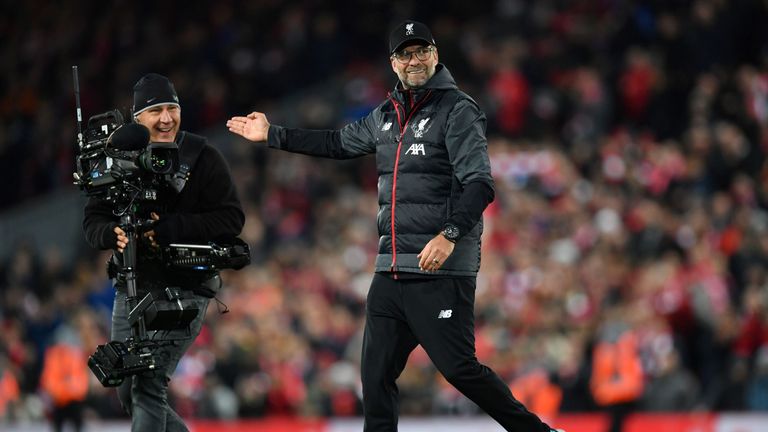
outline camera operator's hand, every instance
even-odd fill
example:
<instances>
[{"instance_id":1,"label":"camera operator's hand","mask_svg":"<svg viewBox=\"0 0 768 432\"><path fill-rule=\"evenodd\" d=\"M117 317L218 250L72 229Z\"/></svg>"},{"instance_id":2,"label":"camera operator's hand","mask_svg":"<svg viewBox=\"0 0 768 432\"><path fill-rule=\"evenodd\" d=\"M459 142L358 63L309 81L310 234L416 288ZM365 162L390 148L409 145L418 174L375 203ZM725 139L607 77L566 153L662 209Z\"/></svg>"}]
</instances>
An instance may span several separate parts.
<instances>
[{"instance_id":1,"label":"camera operator's hand","mask_svg":"<svg viewBox=\"0 0 768 432\"><path fill-rule=\"evenodd\" d=\"M117 226L112 230L117 236L116 244L118 252L122 253L127 245L129 241L127 235L123 229Z\"/></svg>"},{"instance_id":2,"label":"camera operator's hand","mask_svg":"<svg viewBox=\"0 0 768 432\"><path fill-rule=\"evenodd\" d=\"M148 239L152 247L158 248L159 246L155 238L156 234L154 230L150 230L143 234L144 238ZM157 222L160 218L158 214L154 212L153 211L150 215L152 220Z\"/></svg>"},{"instance_id":3,"label":"camera operator's hand","mask_svg":"<svg viewBox=\"0 0 768 432\"><path fill-rule=\"evenodd\" d=\"M269 127L270 125L264 113L257 112L253 112L245 116L236 116L227 121L226 125L231 132L240 135L249 140L256 142L266 141L268 136Z\"/></svg>"}]
</instances>

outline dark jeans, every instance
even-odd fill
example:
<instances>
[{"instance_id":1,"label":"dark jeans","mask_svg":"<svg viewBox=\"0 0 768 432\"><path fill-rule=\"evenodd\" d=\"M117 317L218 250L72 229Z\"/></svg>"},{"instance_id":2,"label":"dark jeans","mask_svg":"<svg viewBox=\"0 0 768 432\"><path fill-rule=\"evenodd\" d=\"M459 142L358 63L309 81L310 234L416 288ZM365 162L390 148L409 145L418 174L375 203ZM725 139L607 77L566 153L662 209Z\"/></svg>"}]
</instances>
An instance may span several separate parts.
<instances>
[{"instance_id":1,"label":"dark jeans","mask_svg":"<svg viewBox=\"0 0 768 432\"><path fill-rule=\"evenodd\" d=\"M450 383L487 413L508 431L525 432L549 432L550 428L514 398L506 384L489 368L479 363L475 355L474 318L475 278L402 279L395 280L380 274L375 274L367 297L367 310L362 359L362 377L365 421L364 432L397 432L398 412L398 392L396 380L404 368L409 355L418 344L422 346L436 367Z\"/></svg>"},{"instance_id":2,"label":"dark jeans","mask_svg":"<svg viewBox=\"0 0 768 432\"><path fill-rule=\"evenodd\" d=\"M189 431L183 421L168 404L167 391L168 383L180 359L200 332L209 301L208 297L194 296L200 312L190 325L190 334L185 330L159 331L148 331L148 337L154 341L175 340L174 344L164 344L155 351L155 359L159 367L154 373L146 374L151 376L137 375L125 380L118 390L118 396L126 412L131 416L133 432L156 431ZM112 319L112 340L125 341L131 334L131 329L127 319L126 293L118 290L115 297Z\"/></svg>"}]
</instances>

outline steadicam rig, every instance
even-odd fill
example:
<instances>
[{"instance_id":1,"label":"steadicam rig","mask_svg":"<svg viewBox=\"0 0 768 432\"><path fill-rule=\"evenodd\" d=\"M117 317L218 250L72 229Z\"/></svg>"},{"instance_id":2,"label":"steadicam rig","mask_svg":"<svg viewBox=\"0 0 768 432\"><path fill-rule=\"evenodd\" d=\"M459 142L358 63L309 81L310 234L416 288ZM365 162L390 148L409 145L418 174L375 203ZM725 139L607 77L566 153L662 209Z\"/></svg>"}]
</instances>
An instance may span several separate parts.
<instances>
[{"instance_id":1,"label":"steadicam rig","mask_svg":"<svg viewBox=\"0 0 768 432\"><path fill-rule=\"evenodd\" d=\"M165 195L157 192L179 193L183 189L198 153L192 145L185 145L186 152L180 153L177 143L151 143L149 130L139 123L125 123L122 114L116 109L91 117L83 133L77 67L73 66L73 74L75 87L78 132L75 183L86 196L110 203L114 215L119 218L119 225L130 239L137 240L142 233L152 228L154 221L142 221L137 215L147 213L146 205ZM200 313L193 291L172 286L152 290L139 298L137 283L137 241L129 241L121 255L120 266L113 261L109 276L125 282L126 302L131 334L125 341L111 341L98 347L88 360L89 368L105 387L119 386L128 376L153 372L159 367L153 354L161 344L148 338L147 331L188 330L191 323ZM235 238L225 244L210 243L205 245L173 244L141 258L151 260L157 259L170 269L197 280L210 278L219 286L202 291L204 296L214 297L221 282L216 273L222 269L239 269L250 263L250 253L247 244ZM162 343L175 343L167 338Z\"/></svg>"}]
</instances>

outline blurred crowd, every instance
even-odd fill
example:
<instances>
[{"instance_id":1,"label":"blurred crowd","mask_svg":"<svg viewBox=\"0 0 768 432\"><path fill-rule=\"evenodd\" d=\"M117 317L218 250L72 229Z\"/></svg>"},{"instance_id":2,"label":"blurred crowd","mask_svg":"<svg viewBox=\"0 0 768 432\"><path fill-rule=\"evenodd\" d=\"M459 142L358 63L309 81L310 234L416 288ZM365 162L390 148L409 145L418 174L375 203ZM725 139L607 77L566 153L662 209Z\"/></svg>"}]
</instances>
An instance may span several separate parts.
<instances>
[{"instance_id":1,"label":"blurred crowd","mask_svg":"<svg viewBox=\"0 0 768 432\"><path fill-rule=\"evenodd\" d=\"M275 414L314 416L360 415L359 351L366 295L376 248L376 173L372 157L342 163L268 151L223 132L225 118L259 109L277 124L332 129L369 112L396 83L386 57L386 29L407 16L425 21L435 33L441 59L488 114L489 151L496 184L496 199L486 211L483 256L476 302L477 356L507 380L516 396L544 417L563 412L606 411L618 416L631 411L768 410L768 62L768 4L759 1L499 0L491 2L373 1L351 7L336 1L223 1L208 5L116 1L113 8L66 8L40 1L26 1L0 13L4 81L0 82L0 181L17 186L3 189L0 208L12 208L28 198L70 189L75 131L70 65L78 63L85 114L130 106L131 85L145 71L165 72L176 84L183 109L183 129L206 134L227 154L248 217L242 237L252 246L253 264L240 272L225 271L225 285L200 337L181 362L169 389L180 415L210 418L256 417ZM38 250L22 242L0 269L0 419L42 418L69 401L46 383L46 355L60 345L79 347L84 356L107 340L113 292L105 273L106 253L83 249L74 263L63 262L55 250ZM403 414L474 414L478 410L440 377L424 352L417 348L400 380ZM116 398L89 374L87 390L70 392L92 418L122 417Z\"/></svg>"}]
</instances>

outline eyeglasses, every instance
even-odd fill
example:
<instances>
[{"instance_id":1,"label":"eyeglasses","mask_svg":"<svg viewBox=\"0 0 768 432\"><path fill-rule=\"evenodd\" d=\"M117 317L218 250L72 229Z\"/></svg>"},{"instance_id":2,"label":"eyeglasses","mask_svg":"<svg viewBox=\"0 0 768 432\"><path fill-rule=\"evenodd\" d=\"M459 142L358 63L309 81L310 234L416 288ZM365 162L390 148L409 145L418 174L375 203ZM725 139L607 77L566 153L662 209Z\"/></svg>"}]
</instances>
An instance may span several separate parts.
<instances>
[{"instance_id":1,"label":"eyeglasses","mask_svg":"<svg viewBox=\"0 0 768 432\"><path fill-rule=\"evenodd\" d=\"M392 57L402 64L408 64L414 54L419 61L426 61L434 50L434 46L429 46L427 47L421 47L413 51L408 51L404 50L394 53Z\"/></svg>"}]
</instances>

